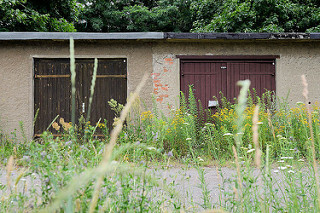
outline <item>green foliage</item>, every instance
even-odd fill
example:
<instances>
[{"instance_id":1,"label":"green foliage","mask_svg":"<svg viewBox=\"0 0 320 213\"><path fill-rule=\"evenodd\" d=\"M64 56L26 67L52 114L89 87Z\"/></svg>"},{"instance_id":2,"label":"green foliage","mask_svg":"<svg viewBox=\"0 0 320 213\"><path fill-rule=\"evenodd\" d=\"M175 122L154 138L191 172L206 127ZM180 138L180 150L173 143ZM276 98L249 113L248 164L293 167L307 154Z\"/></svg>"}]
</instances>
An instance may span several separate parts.
<instances>
[{"instance_id":1,"label":"green foliage","mask_svg":"<svg viewBox=\"0 0 320 213\"><path fill-rule=\"evenodd\" d=\"M72 32L76 30L73 23L78 21L78 16L81 11L82 7L78 5L76 0L69 0L65 1L61 0L57 1L50 1L28 0L2 0L0 3L0 31L59 31Z\"/></svg>"},{"instance_id":2,"label":"green foliage","mask_svg":"<svg viewBox=\"0 0 320 213\"><path fill-rule=\"evenodd\" d=\"M108 103L111 108L111 111L112 109L115 113L116 117L119 117L122 110L124 106L116 101L117 100L111 99L112 100L108 101Z\"/></svg>"},{"instance_id":3,"label":"green foliage","mask_svg":"<svg viewBox=\"0 0 320 213\"><path fill-rule=\"evenodd\" d=\"M80 31L90 31L113 32L128 32L151 31L162 31L166 32L171 31L179 31L186 32L190 30L192 26L191 14L189 8L191 0L186 1L180 0L176 1L170 0L144 1L139 0L135 1L129 1L125 0L119 1L111 1L97 0L95 1L89 1L90 3L85 7L84 11L81 15L82 23L77 24L77 29Z\"/></svg>"},{"instance_id":4,"label":"green foliage","mask_svg":"<svg viewBox=\"0 0 320 213\"><path fill-rule=\"evenodd\" d=\"M198 20L195 23L193 31L198 32L267 32L315 32L319 30L320 20L320 9L318 3L315 1L309 1L305 2L294 0L252 0L248 1L238 0L225 0L220 2L219 6L215 5L216 10L210 19L210 23L209 24L208 19ZM208 4L206 0L204 4Z\"/></svg>"},{"instance_id":5,"label":"green foliage","mask_svg":"<svg viewBox=\"0 0 320 213\"><path fill-rule=\"evenodd\" d=\"M70 32L74 31L99 32L144 32L149 31L172 32L284 32L318 32L320 29L320 11L319 1L315 0L246 0L154 0L150 1L142 0L114 0L110 1L100 0L64 0L52 1L28 0L2 0L0 3L0 31L66 31Z\"/></svg>"}]
</instances>

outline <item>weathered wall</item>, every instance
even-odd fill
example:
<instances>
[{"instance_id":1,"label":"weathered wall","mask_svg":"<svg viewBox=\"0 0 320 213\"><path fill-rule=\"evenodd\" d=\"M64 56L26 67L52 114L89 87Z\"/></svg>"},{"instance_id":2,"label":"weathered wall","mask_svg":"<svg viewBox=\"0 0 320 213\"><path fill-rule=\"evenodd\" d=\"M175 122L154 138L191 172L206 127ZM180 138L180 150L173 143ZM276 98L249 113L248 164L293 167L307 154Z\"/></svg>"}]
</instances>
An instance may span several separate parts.
<instances>
[{"instance_id":1,"label":"weathered wall","mask_svg":"<svg viewBox=\"0 0 320 213\"><path fill-rule=\"evenodd\" d=\"M20 139L22 134L19 130L19 122L22 121L24 125L27 137L31 138L33 133L33 129L32 125L34 113L33 102L33 57L48 58L69 58L69 43L65 41L46 42L42 41L36 41L34 42L0 42L0 89L1 93L0 100L0 115L1 129L8 133L16 129ZM152 56L150 43L140 42L111 42L75 42L75 56L79 58L127 58L128 62L128 94L135 89L135 87L140 81L144 72L152 73ZM149 97L152 92L151 74L149 80L141 94L142 97Z\"/></svg>"},{"instance_id":2,"label":"weathered wall","mask_svg":"<svg viewBox=\"0 0 320 213\"><path fill-rule=\"evenodd\" d=\"M153 73L153 85L154 91L159 107L166 109L170 106L177 107L179 106L178 98L180 86L179 60L175 55L279 55L280 59L276 59L276 91L278 96L285 98L289 92L288 101L292 107L296 102L303 101L302 92L301 75L305 74L309 84L309 94L311 102L319 101L320 95L320 87L318 86L320 78L320 43L316 41L308 42L281 40L267 42L259 41L251 42L245 41L229 42L231 41L200 42L162 42L153 47L153 64L154 68Z\"/></svg>"},{"instance_id":3,"label":"weathered wall","mask_svg":"<svg viewBox=\"0 0 320 213\"><path fill-rule=\"evenodd\" d=\"M150 42L137 41L107 42L79 41L75 43L75 53L77 58L113 58L122 57L128 59L128 96L140 81L144 72L149 72L150 78L140 95L142 100L150 106L151 102L151 94L153 94L159 107L168 112L170 108L179 106L178 98L180 86L179 79L180 75L179 60L175 55L281 55L276 61L276 91L278 96L285 97L290 90L288 101L292 106L298 101L303 101L301 78L301 74L306 74L309 84L309 93L312 104L319 99L320 91L318 85L320 74L318 70L320 59L320 43L316 41L304 42L291 40L255 41L225 41L201 42L197 41L183 42L174 42L170 41ZM32 123L34 114L33 103L33 57L48 58L69 58L69 45L67 41L26 41L24 42L0 42L0 89L1 93L0 100L0 129L9 132L19 128L19 121L23 121L27 137L31 137L33 133Z\"/></svg>"}]
</instances>

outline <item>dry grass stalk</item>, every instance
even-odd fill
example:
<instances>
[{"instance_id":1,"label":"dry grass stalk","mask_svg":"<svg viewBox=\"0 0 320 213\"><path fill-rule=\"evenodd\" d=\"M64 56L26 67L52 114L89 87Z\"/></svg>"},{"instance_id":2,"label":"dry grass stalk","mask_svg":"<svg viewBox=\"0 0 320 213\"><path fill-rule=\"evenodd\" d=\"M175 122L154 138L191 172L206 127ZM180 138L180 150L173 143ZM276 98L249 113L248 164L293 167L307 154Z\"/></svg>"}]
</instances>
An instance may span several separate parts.
<instances>
[{"instance_id":1,"label":"dry grass stalk","mask_svg":"<svg viewBox=\"0 0 320 213\"><path fill-rule=\"evenodd\" d=\"M95 211L95 209L99 196L101 186L103 182L103 178L104 177L100 176L97 181L95 186L94 193L90 204L89 211L87 212L91 213Z\"/></svg>"},{"instance_id":2,"label":"dry grass stalk","mask_svg":"<svg viewBox=\"0 0 320 213\"><path fill-rule=\"evenodd\" d=\"M79 198L77 199L76 199L75 203L76 201L76 204L75 212L81 212L81 202Z\"/></svg>"},{"instance_id":3,"label":"dry grass stalk","mask_svg":"<svg viewBox=\"0 0 320 213\"><path fill-rule=\"evenodd\" d=\"M308 93L308 84L305 75L302 75L301 78L302 78L303 90L303 95L305 99L306 103L306 110L307 108L309 126L311 139L311 147L313 162L313 167L315 175L316 181L317 196L318 202L318 209L320 206L320 200L319 181L319 177L318 170L315 153L314 137L312 123L312 118L311 109L309 104Z\"/></svg>"},{"instance_id":4,"label":"dry grass stalk","mask_svg":"<svg viewBox=\"0 0 320 213\"><path fill-rule=\"evenodd\" d=\"M242 182L240 170L240 166L237 152L235 147L233 145L232 147L235 159L236 169L237 167L237 176L239 188L239 192L238 192L240 200L241 203L242 191ZM242 213L242 208L241 211Z\"/></svg>"},{"instance_id":5,"label":"dry grass stalk","mask_svg":"<svg viewBox=\"0 0 320 213\"><path fill-rule=\"evenodd\" d=\"M258 104L255 108L252 120L253 126L252 125L253 137L253 142L255 146L255 164L258 169L261 170L261 151L259 141L258 125L259 119L259 106ZM262 185L262 181L260 175L258 177L257 183L258 182L258 192L263 190L261 190L259 189ZM265 212L263 206L263 202L260 202L261 206L261 211L264 212Z\"/></svg>"},{"instance_id":6,"label":"dry grass stalk","mask_svg":"<svg viewBox=\"0 0 320 213\"><path fill-rule=\"evenodd\" d=\"M76 96L75 98L76 90L76 84L75 86L76 79L75 62L74 45L74 41L72 37L70 39L70 63L71 81L71 88L72 86L71 93L71 113L71 119L72 125L75 125L75 115L76 111L75 107L76 103Z\"/></svg>"},{"instance_id":7,"label":"dry grass stalk","mask_svg":"<svg viewBox=\"0 0 320 213\"><path fill-rule=\"evenodd\" d=\"M261 152L258 139L259 135L258 134L258 130L259 112L259 108L258 104L255 108L254 113L252 120L253 124L252 128L253 134L253 140L255 147L255 163L258 169L262 168L261 167Z\"/></svg>"},{"instance_id":8,"label":"dry grass stalk","mask_svg":"<svg viewBox=\"0 0 320 213\"><path fill-rule=\"evenodd\" d=\"M130 111L131 106L134 104L135 100L135 99L139 97L138 95L140 92L146 81L148 77L149 76L145 73L140 83L137 87L135 91L129 98L127 102L127 103L123 109L120 114L119 121L118 121L116 126L115 127L112 131L110 135L111 136L109 144L106 144L106 145L102 162L100 163L103 164L109 161L111 157L112 151L116 143L117 138L123 127L123 123L125 122L126 117Z\"/></svg>"},{"instance_id":9,"label":"dry grass stalk","mask_svg":"<svg viewBox=\"0 0 320 213\"><path fill-rule=\"evenodd\" d=\"M221 186L220 182L221 184L223 182L219 172L218 167L216 167L216 171L219 183L218 182L219 192L219 197L221 201L222 199Z\"/></svg>"},{"instance_id":10,"label":"dry grass stalk","mask_svg":"<svg viewBox=\"0 0 320 213\"><path fill-rule=\"evenodd\" d=\"M7 164L6 169L6 174L7 184L9 192L10 194L11 190L11 172L13 171L14 165L14 158L15 157L11 156L10 157Z\"/></svg>"},{"instance_id":11,"label":"dry grass stalk","mask_svg":"<svg viewBox=\"0 0 320 213\"><path fill-rule=\"evenodd\" d=\"M267 109L268 119L268 124L272 131L272 136L273 134L274 141L276 141L276 138L274 128L272 124L271 115L270 111L271 110Z\"/></svg>"},{"instance_id":12,"label":"dry grass stalk","mask_svg":"<svg viewBox=\"0 0 320 213\"><path fill-rule=\"evenodd\" d=\"M90 93L88 109L87 114L86 122L88 122L90 119L91 108L93 99L94 92L96 79L97 75L98 64L98 60L96 57L94 60L94 68L91 84Z\"/></svg>"},{"instance_id":13,"label":"dry grass stalk","mask_svg":"<svg viewBox=\"0 0 320 213\"><path fill-rule=\"evenodd\" d=\"M116 144L117 139L123 127L123 125L132 105L134 104L135 100L138 96L148 77L147 73L145 73L140 83L137 87L135 91L129 98L126 105L124 107L120 114L119 120L118 120L117 124L110 134L111 136L109 144L106 144L103 158L100 164L101 169L102 168L108 164L111 158L112 153L113 149ZM90 204L89 212L94 212L98 199L99 193L101 187L102 181L103 179L101 174L97 179L97 181L92 200Z\"/></svg>"},{"instance_id":14,"label":"dry grass stalk","mask_svg":"<svg viewBox=\"0 0 320 213\"><path fill-rule=\"evenodd\" d=\"M14 188L15 193L17 193L17 187L19 182L25 173L26 170L25 169L21 169L23 170L21 171L16 179L15 183Z\"/></svg>"}]
</instances>

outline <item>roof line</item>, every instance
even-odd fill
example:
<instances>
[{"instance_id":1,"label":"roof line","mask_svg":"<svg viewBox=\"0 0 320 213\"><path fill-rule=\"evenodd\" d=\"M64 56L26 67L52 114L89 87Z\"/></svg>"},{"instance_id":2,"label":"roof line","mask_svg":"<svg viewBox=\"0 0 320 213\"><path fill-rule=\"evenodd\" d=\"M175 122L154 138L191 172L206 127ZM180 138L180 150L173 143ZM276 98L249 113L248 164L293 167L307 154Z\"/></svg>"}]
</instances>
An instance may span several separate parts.
<instances>
[{"instance_id":1,"label":"roof line","mask_svg":"<svg viewBox=\"0 0 320 213\"><path fill-rule=\"evenodd\" d=\"M135 32L113 33L94 33L72 32L73 33L65 32L0 32L0 40L67 40L71 38L71 37L75 40L125 40L148 39L164 39L164 33L160 32Z\"/></svg>"},{"instance_id":2,"label":"roof line","mask_svg":"<svg viewBox=\"0 0 320 213\"><path fill-rule=\"evenodd\" d=\"M271 40L283 39L290 40L294 39L301 40L314 40L320 39L320 33L181 33L167 32L169 33L161 32L135 32L99 33L77 32L10 32L0 32L0 41L3 40L67 40L71 37L76 40L144 40L187 40L191 39L202 40L265 40L273 39Z\"/></svg>"}]
</instances>

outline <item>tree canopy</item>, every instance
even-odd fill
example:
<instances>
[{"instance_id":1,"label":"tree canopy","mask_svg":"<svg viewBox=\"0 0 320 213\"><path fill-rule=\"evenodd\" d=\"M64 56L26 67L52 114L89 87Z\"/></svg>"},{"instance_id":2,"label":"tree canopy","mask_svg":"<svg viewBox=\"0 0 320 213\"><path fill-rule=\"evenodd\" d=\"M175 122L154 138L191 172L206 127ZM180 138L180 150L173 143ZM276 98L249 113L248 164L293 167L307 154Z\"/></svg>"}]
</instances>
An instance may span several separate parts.
<instances>
[{"instance_id":1,"label":"tree canopy","mask_svg":"<svg viewBox=\"0 0 320 213\"><path fill-rule=\"evenodd\" d=\"M72 31L95 32L136 32L141 31L182 32L316 32L320 31L320 0L57 0L53 1L33 0L0 0L0 31Z\"/></svg>"}]
</instances>

